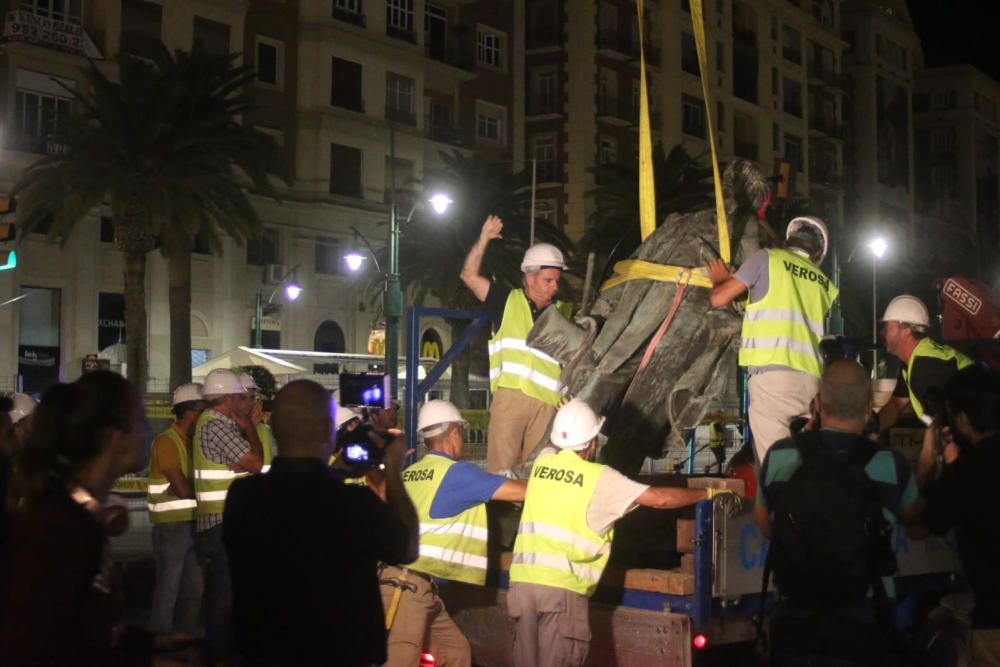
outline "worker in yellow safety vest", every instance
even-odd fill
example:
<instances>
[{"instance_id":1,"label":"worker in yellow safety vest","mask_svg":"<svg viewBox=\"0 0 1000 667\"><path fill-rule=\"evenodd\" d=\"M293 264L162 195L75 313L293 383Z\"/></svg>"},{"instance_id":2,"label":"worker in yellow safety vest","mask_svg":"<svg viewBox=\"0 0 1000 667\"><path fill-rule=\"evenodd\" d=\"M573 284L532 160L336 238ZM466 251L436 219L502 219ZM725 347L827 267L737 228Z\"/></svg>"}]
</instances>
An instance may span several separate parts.
<instances>
[{"instance_id":1,"label":"worker in yellow safety vest","mask_svg":"<svg viewBox=\"0 0 1000 667\"><path fill-rule=\"evenodd\" d=\"M934 341L927 336L930 322L929 313L924 303L914 296L902 295L890 301L881 320L882 330L886 351L902 361L893 396L879 413L879 432L885 431L894 424L901 412L910 404L918 418L926 424L930 424L933 415L926 414L928 397L935 389L943 391L951 377L959 370L975 364L970 357L948 346Z\"/></svg>"},{"instance_id":2,"label":"worker in yellow safety vest","mask_svg":"<svg viewBox=\"0 0 1000 667\"><path fill-rule=\"evenodd\" d=\"M204 603L206 651L209 662L215 664L227 659L229 652L229 633L232 597L227 555L222 541L223 513L228 488L237 477L261 472L263 464L263 449L252 415L254 403L234 372L227 369L215 369L206 375L203 392L207 405L195 426L193 453L196 498L198 502L196 517L195 548L203 569L205 584Z\"/></svg>"},{"instance_id":3,"label":"worker in yellow safety vest","mask_svg":"<svg viewBox=\"0 0 1000 667\"><path fill-rule=\"evenodd\" d=\"M714 286L710 295L711 307L724 308L745 292L750 292L742 326L739 364L748 368L749 420L757 463L762 462L767 451L774 442L791 436L790 423L798 417L810 417L809 403L818 392L822 366L820 342L824 334L825 318L838 294L838 289L820 268L829 246L828 232L824 221L814 217L796 217L787 226L785 247L760 250L749 257L735 273L719 258L708 263L707 269Z\"/></svg>"},{"instance_id":4,"label":"worker in yellow safety vest","mask_svg":"<svg viewBox=\"0 0 1000 667\"><path fill-rule=\"evenodd\" d=\"M275 454L275 442L271 428L264 418L263 405L258 396L260 388L250 372L241 372L238 376L242 385L249 395L253 403L252 416L262 448L262 467L261 472L267 472L270 468L272 460Z\"/></svg>"},{"instance_id":5,"label":"worker in yellow safety vest","mask_svg":"<svg viewBox=\"0 0 1000 667\"><path fill-rule=\"evenodd\" d=\"M196 505L193 483L191 437L196 422L204 407L201 383L188 383L177 386L172 395L174 423L155 438L152 444L148 477L148 507L156 575L149 625L150 631L156 634L178 634L194 636L199 626L202 583L200 570L194 553L194 525Z\"/></svg>"},{"instance_id":6,"label":"worker in yellow safety vest","mask_svg":"<svg viewBox=\"0 0 1000 667\"><path fill-rule=\"evenodd\" d=\"M510 571L510 585L507 600L508 613L515 623L513 659L514 665L584 665L590 642L588 598L594 593L609 558L614 522L639 505L664 509L687 506L722 491L671 487L652 487L632 481L611 468L594 462L598 435L604 423L585 402L575 398L558 410L552 425L550 444L539 453L531 470Z\"/></svg>"},{"instance_id":7,"label":"worker in yellow safety vest","mask_svg":"<svg viewBox=\"0 0 1000 667\"><path fill-rule=\"evenodd\" d=\"M492 398L489 414L503 418L491 418L488 427L487 471L499 473L508 471L520 461L527 459L544 440L547 430L563 392L560 364L547 354L527 346L526 339L536 319L544 309L552 305L569 315L570 305L555 300L561 275L566 266L562 251L548 243L537 243L528 248L521 263L522 287L514 290L497 284L481 274L484 255L489 241L500 238L503 226L500 218L490 215L483 224L479 238L465 258L460 277L476 298L483 302L492 317L494 333L489 342L490 382Z\"/></svg>"},{"instance_id":8,"label":"worker in yellow safety vest","mask_svg":"<svg viewBox=\"0 0 1000 667\"><path fill-rule=\"evenodd\" d=\"M433 582L434 578L483 585L486 579L488 527L485 503L490 500L519 501L524 500L525 482L486 472L473 464L461 461L464 445L463 433L466 422L456 407L447 401L431 400L420 411L417 425L428 451L424 457L403 471L403 483L416 509L420 524L419 558L406 568L386 564L379 575L388 631L388 667L411 667L417 664L426 638L438 664L460 667L471 665L471 651L468 641L449 616Z\"/></svg>"}]
</instances>

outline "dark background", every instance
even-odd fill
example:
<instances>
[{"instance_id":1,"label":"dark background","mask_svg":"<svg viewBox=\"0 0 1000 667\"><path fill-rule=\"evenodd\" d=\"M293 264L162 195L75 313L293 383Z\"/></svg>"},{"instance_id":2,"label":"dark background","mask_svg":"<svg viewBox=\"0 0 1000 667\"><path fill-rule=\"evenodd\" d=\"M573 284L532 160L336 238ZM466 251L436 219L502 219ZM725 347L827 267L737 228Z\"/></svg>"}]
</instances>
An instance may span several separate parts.
<instances>
[{"instance_id":1,"label":"dark background","mask_svg":"<svg viewBox=\"0 0 1000 667\"><path fill-rule=\"evenodd\" d=\"M1000 80L1000 0L907 0L914 25L921 40L926 64L931 67L969 63Z\"/></svg>"}]
</instances>

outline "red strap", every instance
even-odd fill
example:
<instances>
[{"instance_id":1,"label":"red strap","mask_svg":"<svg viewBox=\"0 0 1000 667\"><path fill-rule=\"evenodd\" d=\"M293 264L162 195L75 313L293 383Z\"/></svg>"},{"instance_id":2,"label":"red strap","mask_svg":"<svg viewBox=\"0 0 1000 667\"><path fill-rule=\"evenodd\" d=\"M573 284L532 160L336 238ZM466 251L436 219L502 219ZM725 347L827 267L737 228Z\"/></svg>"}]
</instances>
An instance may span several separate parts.
<instances>
[{"instance_id":1,"label":"red strap","mask_svg":"<svg viewBox=\"0 0 1000 667\"><path fill-rule=\"evenodd\" d=\"M647 346L642 359L627 389L623 399L623 403L627 400L632 390L639 375L647 365L655 349L670 325L679 308L681 302L687 285L687 281L690 277L691 273L691 269L686 269L679 279L671 307L665 318Z\"/></svg>"}]
</instances>

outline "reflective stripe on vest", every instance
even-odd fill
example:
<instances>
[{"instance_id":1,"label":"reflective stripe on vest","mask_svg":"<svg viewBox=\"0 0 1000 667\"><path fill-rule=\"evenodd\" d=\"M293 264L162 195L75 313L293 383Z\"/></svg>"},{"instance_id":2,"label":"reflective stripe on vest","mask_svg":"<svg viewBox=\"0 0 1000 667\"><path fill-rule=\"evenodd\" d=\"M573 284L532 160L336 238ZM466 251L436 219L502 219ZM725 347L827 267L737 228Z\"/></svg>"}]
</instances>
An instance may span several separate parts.
<instances>
[{"instance_id":1,"label":"reflective stripe on vest","mask_svg":"<svg viewBox=\"0 0 1000 667\"><path fill-rule=\"evenodd\" d=\"M202 444L202 431L209 422L223 418L221 414L210 409L206 409L202 412L195 426L193 448L194 476L194 485L197 502L197 515L223 513L224 503L229 487L234 479L248 475L248 473L237 473L229 469L227 465L217 463L210 460L204 455Z\"/></svg>"},{"instance_id":2,"label":"reflective stripe on vest","mask_svg":"<svg viewBox=\"0 0 1000 667\"><path fill-rule=\"evenodd\" d=\"M558 362L544 353L529 347L525 341L533 325L530 306L522 289L513 289L508 297L499 328L489 342L490 379L491 391L495 391L500 387L511 388L551 405L556 405L562 398L561 370ZM568 316L570 305L555 301L554 306Z\"/></svg>"},{"instance_id":3,"label":"reflective stripe on vest","mask_svg":"<svg viewBox=\"0 0 1000 667\"><path fill-rule=\"evenodd\" d=\"M183 499L168 491L170 484L162 471L153 468L151 463L149 474L147 503L150 523L155 524L194 521L197 502L193 499ZM172 426L156 437L153 444L154 458L156 449L162 447L176 447L181 473L186 479L191 479L191 464L186 444L181 434Z\"/></svg>"},{"instance_id":4,"label":"reflective stripe on vest","mask_svg":"<svg viewBox=\"0 0 1000 667\"><path fill-rule=\"evenodd\" d=\"M526 498L515 544L509 581L538 584L565 589L587 596L593 595L608 560L613 529L602 535L592 531L587 522L587 512L604 466L586 461L570 450L563 450L557 454L537 459L532 468L527 487Z\"/></svg>"},{"instance_id":5,"label":"reflective stripe on vest","mask_svg":"<svg viewBox=\"0 0 1000 667\"><path fill-rule=\"evenodd\" d=\"M925 412L922 404L914 393L909 380L915 360L919 357L938 359L944 361L955 361L956 371L975 364L971 358L949 346L937 343L929 338L923 338L918 343L911 355L906 367L902 372L903 379L906 383L911 404L917 417L926 423L930 422L930 417L925 417Z\"/></svg>"},{"instance_id":6,"label":"reflective stripe on vest","mask_svg":"<svg viewBox=\"0 0 1000 667\"><path fill-rule=\"evenodd\" d=\"M784 366L819 377L822 372L822 357L819 350L819 344L824 332L825 317L838 293L838 289L822 271L805 257L785 249L768 249L768 291L761 300L747 305L742 327L739 360L740 366Z\"/></svg>"},{"instance_id":7,"label":"reflective stripe on vest","mask_svg":"<svg viewBox=\"0 0 1000 667\"><path fill-rule=\"evenodd\" d=\"M262 421L256 425L256 430L262 446L262 466L261 473L265 473L269 471L273 457L273 435L269 425Z\"/></svg>"},{"instance_id":8,"label":"reflective stripe on vest","mask_svg":"<svg viewBox=\"0 0 1000 667\"><path fill-rule=\"evenodd\" d=\"M430 518L430 509L448 469L457 462L451 459L437 454L427 454L419 461L403 471L404 485L413 502L420 521L420 534L419 557L409 568L432 576L479 585L485 584L487 563L487 537L488 531L485 504L481 503L452 517L441 519Z\"/></svg>"}]
</instances>

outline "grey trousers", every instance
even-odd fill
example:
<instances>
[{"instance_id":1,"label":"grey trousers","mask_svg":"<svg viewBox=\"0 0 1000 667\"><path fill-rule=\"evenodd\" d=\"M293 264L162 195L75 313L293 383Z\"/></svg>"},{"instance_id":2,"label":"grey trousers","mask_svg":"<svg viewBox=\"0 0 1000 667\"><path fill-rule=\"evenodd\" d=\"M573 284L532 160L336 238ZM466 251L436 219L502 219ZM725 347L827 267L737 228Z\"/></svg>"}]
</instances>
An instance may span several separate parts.
<instances>
[{"instance_id":1,"label":"grey trousers","mask_svg":"<svg viewBox=\"0 0 1000 667\"><path fill-rule=\"evenodd\" d=\"M516 582L510 585L507 598L508 615L515 621L513 648L513 664L519 667L581 667L587 658L591 636L589 621L589 601L587 597L564 589L540 585Z\"/></svg>"}]
</instances>

